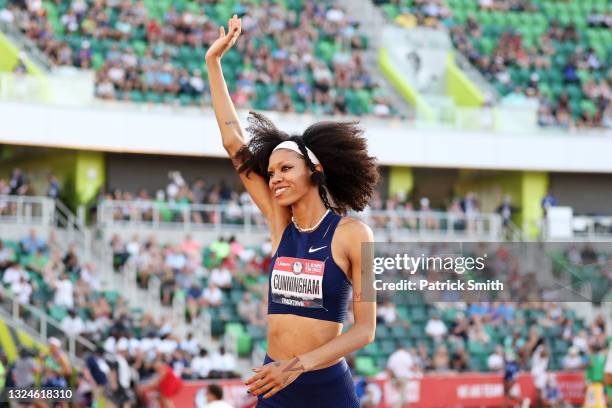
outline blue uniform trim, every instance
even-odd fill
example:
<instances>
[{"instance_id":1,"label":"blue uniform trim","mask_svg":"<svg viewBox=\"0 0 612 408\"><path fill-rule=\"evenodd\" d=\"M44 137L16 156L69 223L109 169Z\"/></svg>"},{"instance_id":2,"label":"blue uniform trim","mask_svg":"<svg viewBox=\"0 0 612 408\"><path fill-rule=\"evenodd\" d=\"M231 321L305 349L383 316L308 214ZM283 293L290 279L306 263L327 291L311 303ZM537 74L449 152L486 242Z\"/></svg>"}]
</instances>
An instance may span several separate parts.
<instances>
[{"instance_id":1,"label":"blue uniform trim","mask_svg":"<svg viewBox=\"0 0 612 408\"><path fill-rule=\"evenodd\" d=\"M359 408L359 402L356 394L353 380L345 359L329 367L304 373L297 377L295 381L269 398L263 400L262 395L258 396L257 408ZM267 364L273 361L267 354L263 364Z\"/></svg>"},{"instance_id":2,"label":"blue uniform trim","mask_svg":"<svg viewBox=\"0 0 612 408\"><path fill-rule=\"evenodd\" d=\"M331 245L334 233L342 217L336 214L329 212L316 230L308 233L299 232L292 222L286 227L277 251L271 261L268 282L268 314L291 314L321 320L343 323L345 319L352 286L344 271L335 262L332 255ZM306 307L280 303L273 300L272 291L272 273L276 260L280 257L290 257L304 260L321 261L325 262L324 272L322 282L322 291L323 301L321 307Z\"/></svg>"}]
</instances>

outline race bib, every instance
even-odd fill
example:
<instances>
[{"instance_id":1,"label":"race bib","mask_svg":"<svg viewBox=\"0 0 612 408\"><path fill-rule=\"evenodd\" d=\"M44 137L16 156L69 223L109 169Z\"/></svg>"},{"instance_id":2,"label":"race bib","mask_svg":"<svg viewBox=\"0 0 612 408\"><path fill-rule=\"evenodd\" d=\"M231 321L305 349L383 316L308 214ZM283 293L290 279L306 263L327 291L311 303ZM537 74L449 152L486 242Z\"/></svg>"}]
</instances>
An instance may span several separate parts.
<instances>
[{"instance_id":1,"label":"race bib","mask_svg":"<svg viewBox=\"0 0 612 408\"><path fill-rule=\"evenodd\" d=\"M323 308L323 277L325 266L325 262L321 261L287 257L278 257L275 262L272 272L271 279L271 293L273 302L287 305L314 308Z\"/></svg>"}]
</instances>

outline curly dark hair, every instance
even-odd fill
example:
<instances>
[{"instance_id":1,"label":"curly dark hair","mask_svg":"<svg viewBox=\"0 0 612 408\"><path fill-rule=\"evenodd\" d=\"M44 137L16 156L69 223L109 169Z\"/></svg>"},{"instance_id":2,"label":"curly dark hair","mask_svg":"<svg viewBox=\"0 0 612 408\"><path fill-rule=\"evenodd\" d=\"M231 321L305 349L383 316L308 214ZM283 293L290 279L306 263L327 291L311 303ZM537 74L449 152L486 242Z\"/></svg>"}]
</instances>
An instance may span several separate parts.
<instances>
[{"instance_id":1,"label":"curly dark hair","mask_svg":"<svg viewBox=\"0 0 612 408\"><path fill-rule=\"evenodd\" d=\"M267 168L270 156L275 147L284 141L291 140L297 143L308 166L313 173L311 179L314 185L318 185L321 198L326 207L340 214L345 214L349 210L362 211L368 203L379 178L375 157L369 156L367 150L367 141L357 122L344 122L324 121L313 124L304 131L302 135L290 135L280 130L264 115L251 111L248 120L249 125L246 129L252 136L249 142L239 150L234 159L239 163L238 171L247 175L254 172L269 180ZM320 161L324 172L317 171L307 154L306 147L310 149ZM335 206L331 205L328 199L329 193Z\"/></svg>"}]
</instances>

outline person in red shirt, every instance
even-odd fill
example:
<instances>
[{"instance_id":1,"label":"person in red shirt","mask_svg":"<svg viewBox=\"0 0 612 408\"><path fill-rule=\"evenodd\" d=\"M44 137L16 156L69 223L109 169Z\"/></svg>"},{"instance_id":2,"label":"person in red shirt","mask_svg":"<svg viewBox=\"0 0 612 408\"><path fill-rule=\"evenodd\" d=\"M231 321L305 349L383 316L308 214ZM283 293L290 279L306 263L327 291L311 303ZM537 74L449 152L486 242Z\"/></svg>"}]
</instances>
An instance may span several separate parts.
<instances>
[{"instance_id":1,"label":"person in red shirt","mask_svg":"<svg viewBox=\"0 0 612 408\"><path fill-rule=\"evenodd\" d=\"M181 378L174 373L172 367L165 362L162 358L158 358L153 365L156 373L152 379L139 387L139 394L148 406L149 394L152 391L156 391L159 397L159 406L163 408L175 408L172 399L181 389L183 385Z\"/></svg>"}]
</instances>

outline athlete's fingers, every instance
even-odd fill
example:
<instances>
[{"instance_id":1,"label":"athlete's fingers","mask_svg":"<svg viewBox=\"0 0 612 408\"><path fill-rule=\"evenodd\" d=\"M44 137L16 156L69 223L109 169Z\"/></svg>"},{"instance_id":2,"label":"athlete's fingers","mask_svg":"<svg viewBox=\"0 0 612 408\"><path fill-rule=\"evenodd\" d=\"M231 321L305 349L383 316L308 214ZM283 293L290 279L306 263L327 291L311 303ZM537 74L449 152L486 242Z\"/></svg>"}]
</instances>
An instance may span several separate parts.
<instances>
[{"instance_id":1,"label":"athlete's fingers","mask_svg":"<svg viewBox=\"0 0 612 408\"><path fill-rule=\"evenodd\" d=\"M279 386L275 387L263 396L262 398L266 399L269 398L278 392L285 387L283 386Z\"/></svg>"},{"instance_id":2,"label":"athlete's fingers","mask_svg":"<svg viewBox=\"0 0 612 408\"><path fill-rule=\"evenodd\" d=\"M219 34L220 38L225 36L225 31L223 26L222 25L219 29Z\"/></svg>"},{"instance_id":3,"label":"athlete's fingers","mask_svg":"<svg viewBox=\"0 0 612 408\"><path fill-rule=\"evenodd\" d=\"M255 395L259 395L264 393L274 387L279 383L273 381L267 380L269 381L262 381L250 389L251 394Z\"/></svg>"},{"instance_id":4,"label":"athlete's fingers","mask_svg":"<svg viewBox=\"0 0 612 408\"><path fill-rule=\"evenodd\" d=\"M266 375L266 372L264 371L258 371L257 373L245 381L245 385L248 385L260 379Z\"/></svg>"}]
</instances>

